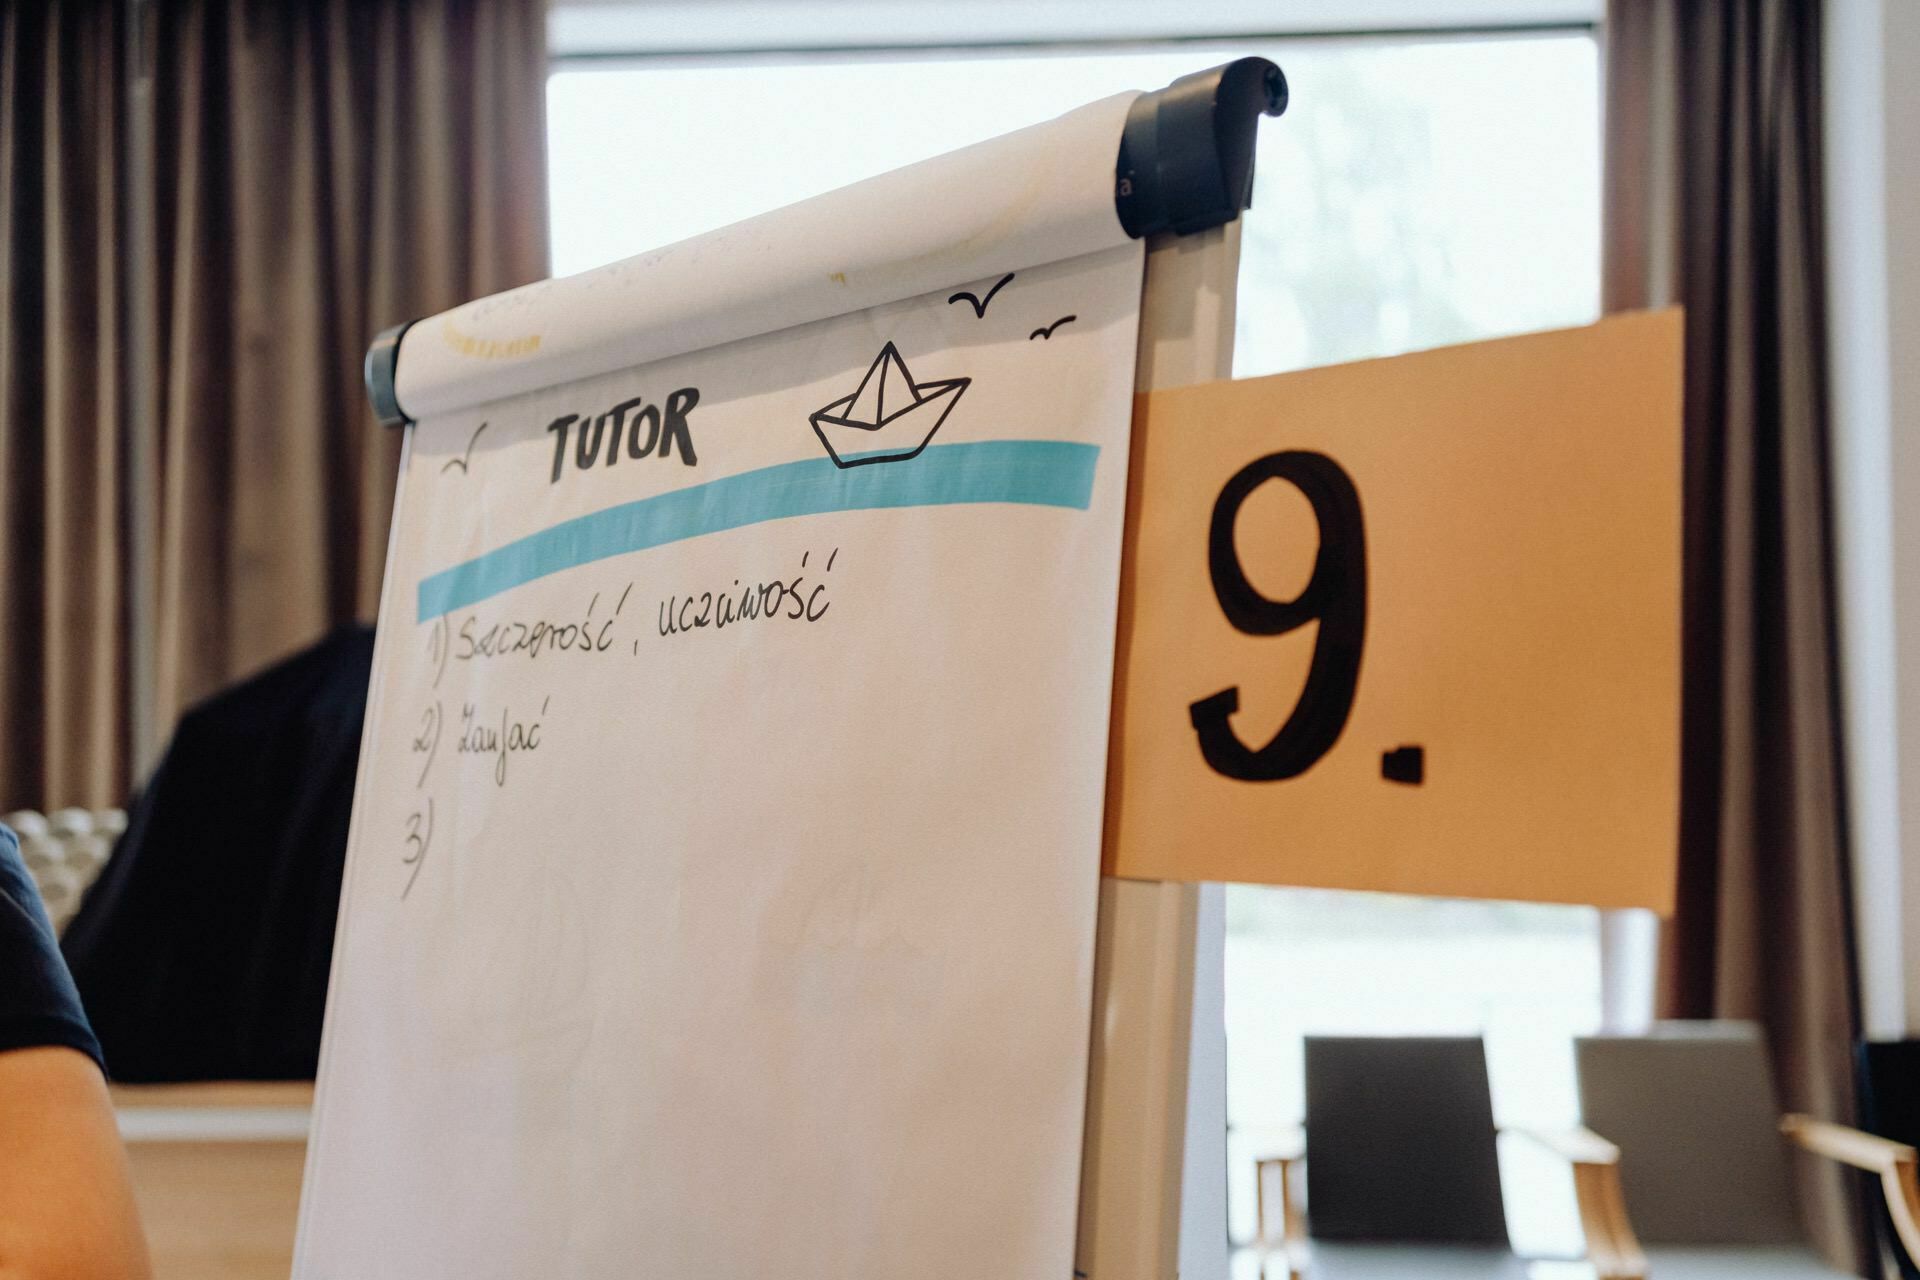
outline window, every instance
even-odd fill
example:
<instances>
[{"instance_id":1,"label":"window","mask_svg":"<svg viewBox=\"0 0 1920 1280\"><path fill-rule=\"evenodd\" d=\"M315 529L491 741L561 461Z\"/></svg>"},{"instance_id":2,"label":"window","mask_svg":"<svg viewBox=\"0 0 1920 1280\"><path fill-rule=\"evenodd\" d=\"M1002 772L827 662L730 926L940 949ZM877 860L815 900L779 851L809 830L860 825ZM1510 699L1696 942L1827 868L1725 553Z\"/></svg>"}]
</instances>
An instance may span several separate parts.
<instances>
[{"instance_id":1,"label":"window","mask_svg":"<svg viewBox=\"0 0 1920 1280\"><path fill-rule=\"evenodd\" d=\"M1208 44L796 56L666 57L559 65L549 89L554 265L561 275L617 259L1047 117L1124 88L1150 88L1232 57L1261 52L1287 69L1293 107L1261 130L1254 205L1244 229L1235 371L1246 376L1592 320L1599 310L1598 52L1588 31L1509 36L1320 38ZM1228 889L1227 999L1234 1238L1251 1237L1251 1159L1274 1132L1301 1117L1300 1036L1313 1032L1486 1033L1499 1115L1504 1122L1566 1123L1574 1112L1568 1035L1599 1025L1599 926L1592 910L1239 887ZM1543 1256L1578 1249L1569 1178L1548 1157L1502 1148L1516 1245Z\"/></svg>"}]
</instances>

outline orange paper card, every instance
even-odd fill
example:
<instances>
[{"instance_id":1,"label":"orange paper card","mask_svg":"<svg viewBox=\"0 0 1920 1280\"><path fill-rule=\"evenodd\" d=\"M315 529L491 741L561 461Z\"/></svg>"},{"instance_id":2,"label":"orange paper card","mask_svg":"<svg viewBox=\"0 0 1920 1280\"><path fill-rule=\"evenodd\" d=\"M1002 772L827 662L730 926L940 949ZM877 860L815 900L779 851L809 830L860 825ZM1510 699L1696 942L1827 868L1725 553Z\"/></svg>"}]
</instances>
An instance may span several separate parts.
<instances>
[{"instance_id":1,"label":"orange paper card","mask_svg":"<svg viewBox=\"0 0 1920 1280\"><path fill-rule=\"evenodd\" d=\"M1106 870L1120 877L1234 881L1671 910L1676 856L1679 702L1681 314L1672 311L1615 317L1596 325L1263 378L1156 392L1137 401L1109 784Z\"/></svg>"}]
</instances>

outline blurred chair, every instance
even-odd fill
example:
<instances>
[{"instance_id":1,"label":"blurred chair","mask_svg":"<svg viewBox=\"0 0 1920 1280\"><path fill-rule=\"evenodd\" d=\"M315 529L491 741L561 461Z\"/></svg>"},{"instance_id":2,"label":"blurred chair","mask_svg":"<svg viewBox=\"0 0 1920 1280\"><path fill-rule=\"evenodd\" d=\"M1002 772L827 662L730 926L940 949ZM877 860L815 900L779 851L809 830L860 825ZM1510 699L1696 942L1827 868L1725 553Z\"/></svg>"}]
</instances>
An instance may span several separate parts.
<instances>
[{"instance_id":1,"label":"blurred chair","mask_svg":"<svg viewBox=\"0 0 1920 1280\"><path fill-rule=\"evenodd\" d=\"M80 902L107 862L115 842L127 827L127 816L123 810L109 809L94 811L69 807L45 815L33 810L20 810L0 815L0 824L10 827L18 835L23 860L41 896L56 933L62 933L79 908Z\"/></svg>"},{"instance_id":2,"label":"blurred chair","mask_svg":"<svg viewBox=\"0 0 1920 1280\"><path fill-rule=\"evenodd\" d=\"M1501 1189L1485 1052L1479 1038L1308 1038L1305 1045L1307 1214L1301 1214L1293 1176L1306 1153L1300 1150L1258 1161L1259 1230L1262 1253L1283 1252L1289 1275L1328 1280L1522 1280L1528 1271L1509 1243Z\"/></svg>"},{"instance_id":3,"label":"blurred chair","mask_svg":"<svg viewBox=\"0 0 1920 1280\"><path fill-rule=\"evenodd\" d=\"M1809 1151L1879 1174L1896 1219L1911 1223L1916 1201L1914 1149L1801 1116L1778 1117L1762 1042L1751 1024L1677 1023L1646 1036L1581 1038L1575 1044L1583 1129L1567 1135L1537 1135L1572 1161L1590 1258L1601 1280L1823 1280L1846 1275L1827 1266L1809 1246L1792 1197L1785 1134Z\"/></svg>"}]
</instances>

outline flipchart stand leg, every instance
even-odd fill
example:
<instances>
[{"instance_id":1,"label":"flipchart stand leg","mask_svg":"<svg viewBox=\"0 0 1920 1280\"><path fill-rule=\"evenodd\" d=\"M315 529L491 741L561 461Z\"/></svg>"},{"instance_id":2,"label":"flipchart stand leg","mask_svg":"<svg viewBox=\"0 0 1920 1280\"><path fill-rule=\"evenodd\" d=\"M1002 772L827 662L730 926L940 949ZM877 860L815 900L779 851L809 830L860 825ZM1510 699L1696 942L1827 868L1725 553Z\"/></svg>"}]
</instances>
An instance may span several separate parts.
<instances>
[{"instance_id":1,"label":"flipchart stand leg","mask_svg":"<svg viewBox=\"0 0 1920 1280\"><path fill-rule=\"evenodd\" d=\"M1178 1274L1191 1280L1226 1280L1229 1270L1227 1183L1227 1073L1224 1016L1225 885L1214 883L1197 885L1194 971Z\"/></svg>"},{"instance_id":2,"label":"flipchart stand leg","mask_svg":"<svg viewBox=\"0 0 1920 1280\"><path fill-rule=\"evenodd\" d=\"M1227 1275L1225 1166L1224 911L1221 887L1111 879L1102 881L1096 949L1093 1031L1075 1275L1091 1280L1221 1280ZM1231 377L1240 230L1238 220L1195 235L1151 239L1147 255L1136 385L1142 391Z\"/></svg>"}]
</instances>

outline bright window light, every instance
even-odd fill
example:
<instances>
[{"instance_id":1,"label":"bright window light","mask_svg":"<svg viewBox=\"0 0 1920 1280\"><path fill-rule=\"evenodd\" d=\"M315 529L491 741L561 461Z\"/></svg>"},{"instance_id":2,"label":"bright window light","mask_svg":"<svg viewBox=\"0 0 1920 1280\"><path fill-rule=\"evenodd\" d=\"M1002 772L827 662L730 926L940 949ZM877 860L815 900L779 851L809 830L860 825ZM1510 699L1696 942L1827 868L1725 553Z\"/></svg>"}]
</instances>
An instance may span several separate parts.
<instances>
[{"instance_id":1,"label":"bright window light","mask_svg":"<svg viewBox=\"0 0 1920 1280\"><path fill-rule=\"evenodd\" d=\"M1160 87L1182 74L1255 52L1282 64L1293 88L1290 111L1260 129L1254 206L1244 225L1235 372L1253 375L1594 320L1599 296L1599 97L1596 43L1588 34L1534 36L1319 39L1121 49L1045 48L1019 53L654 59L562 66L549 85L553 257L559 275L587 269L1046 118L1116 91ZM1302 1114L1300 1037L1314 1033L1486 1034L1499 1116L1504 1123L1566 1123L1574 1113L1568 1036L1597 1027L1600 1014L1598 922L1591 910L1240 887L1228 889L1227 1001L1234 1238L1252 1236L1252 1156ZM1537 1256L1577 1251L1579 1237L1565 1170L1502 1147L1514 1243Z\"/></svg>"}]
</instances>

